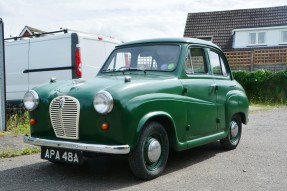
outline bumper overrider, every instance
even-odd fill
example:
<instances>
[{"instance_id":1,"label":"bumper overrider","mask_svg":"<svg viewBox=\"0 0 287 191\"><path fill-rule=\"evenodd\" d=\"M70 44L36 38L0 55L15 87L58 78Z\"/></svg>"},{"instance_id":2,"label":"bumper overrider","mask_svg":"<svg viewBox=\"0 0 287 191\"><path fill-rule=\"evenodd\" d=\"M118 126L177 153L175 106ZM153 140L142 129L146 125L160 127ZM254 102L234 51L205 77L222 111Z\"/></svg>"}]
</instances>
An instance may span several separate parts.
<instances>
[{"instance_id":1,"label":"bumper overrider","mask_svg":"<svg viewBox=\"0 0 287 191\"><path fill-rule=\"evenodd\" d=\"M78 150L83 151L100 153L113 154L127 154L131 151L129 145L108 145L92 144L80 143L65 141L58 141L45 139L37 138L29 136L24 136L24 142L33 145L47 147L60 148Z\"/></svg>"}]
</instances>

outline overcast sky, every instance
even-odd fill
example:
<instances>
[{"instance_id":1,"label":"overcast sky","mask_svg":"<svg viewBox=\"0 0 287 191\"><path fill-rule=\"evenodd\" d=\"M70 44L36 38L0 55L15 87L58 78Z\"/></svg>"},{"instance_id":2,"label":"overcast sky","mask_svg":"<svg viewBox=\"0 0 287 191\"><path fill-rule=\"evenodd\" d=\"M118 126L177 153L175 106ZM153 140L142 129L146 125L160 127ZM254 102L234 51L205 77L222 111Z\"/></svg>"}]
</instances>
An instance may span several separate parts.
<instances>
[{"instance_id":1,"label":"overcast sky","mask_svg":"<svg viewBox=\"0 0 287 191\"><path fill-rule=\"evenodd\" d=\"M138 39L160 37L182 37L183 35L187 14L193 12L202 12L241 9L278 6L287 5L287 0L281 0L272 1L268 0L140 0L68 0L64 1L58 0L0 0L0 16L4 22L5 38L11 36L18 36L25 25L46 31L52 31L59 30L60 27L65 28L114 37L120 40L126 41Z\"/></svg>"}]
</instances>

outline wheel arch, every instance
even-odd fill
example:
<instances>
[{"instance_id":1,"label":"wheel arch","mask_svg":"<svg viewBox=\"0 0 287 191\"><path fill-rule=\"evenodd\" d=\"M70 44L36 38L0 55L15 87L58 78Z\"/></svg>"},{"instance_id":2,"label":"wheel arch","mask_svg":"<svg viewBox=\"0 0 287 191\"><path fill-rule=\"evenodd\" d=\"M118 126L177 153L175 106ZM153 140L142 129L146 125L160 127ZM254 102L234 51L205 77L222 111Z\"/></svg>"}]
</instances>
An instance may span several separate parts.
<instances>
[{"instance_id":1,"label":"wheel arch","mask_svg":"<svg viewBox=\"0 0 287 191\"><path fill-rule=\"evenodd\" d=\"M140 121L137 128L137 133L139 136L144 129L144 126L148 123L153 121L156 122L160 123L164 128L166 131L168 136L169 142L170 147L173 148L175 147L177 138L176 137L175 124L172 118L168 113L160 111L156 111L158 112L152 112L148 114L145 115ZM137 137L137 141L138 143L138 139Z\"/></svg>"},{"instance_id":2,"label":"wheel arch","mask_svg":"<svg viewBox=\"0 0 287 191\"><path fill-rule=\"evenodd\" d=\"M247 120L246 115L242 112L240 112L233 115L237 115L241 118L241 122L246 125L247 124Z\"/></svg>"}]
</instances>

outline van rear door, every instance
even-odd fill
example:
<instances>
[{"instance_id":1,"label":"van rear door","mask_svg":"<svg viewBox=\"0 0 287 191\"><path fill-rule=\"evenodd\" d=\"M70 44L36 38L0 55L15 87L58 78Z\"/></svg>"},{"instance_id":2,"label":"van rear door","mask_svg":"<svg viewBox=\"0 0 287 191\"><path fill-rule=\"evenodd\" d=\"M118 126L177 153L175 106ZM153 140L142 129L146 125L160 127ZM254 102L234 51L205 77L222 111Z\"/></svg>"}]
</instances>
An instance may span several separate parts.
<instances>
[{"instance_id":1,"label":"van rear door","mask_svg":"<svg viewBox=\"0 0 287 191\"><path fill-rule=\"evenodd\" d=\"M102 37L90 35L80 35L78 36L80 49L81 50L82 68L82 73L84 78L90 78L96 76L98 72L111 52L117 45L122 43L121 41L115 40L108 37Z\"/></svg>"},{"instance_id":2,"label":"van rear door","mask_svg":"<svg viewBox=\"0 0 287 191\"><path fill-rule=\"evenodd\" d=\"M83 77L86 78L90 78L96 76L96 75L103 64L106 58L105 49L105 42L95 38L82 37L84 38L80 38L80 47L82 59L82 65Z\"/></svg>"},{"instance_id":3,"label":"van rear door","mask_svg":"<svg viewBox=\"0 0 287 191\"><path fill-rule=\"evenodd\" d=\"M15 102L20 102L24 95L24 94L28 89L28 74L22 72L28 68L28 64L29 60L28 56L29 50L29 44L30 40L19 40L17 41L5 41L5 49L6 71L6 96L8 100L15 100ZM15 103L9 102L13 105Z\"/></svg>"},{"instance_id":4,"label":"van rear door","mask_svg":"<svg viewBox=\"0 0 287 191\"><path fill-rule=\"evenodd\" d=\"M72 48L71 34L67 33L69 34L58 35L46 37L36 38L30 41L29 62L28 70L24 71L29 74L29 85L28 89L32 89L33 87L41 85L41 84L49 82L50 78L54 77L58 80L63 80L72 79L73 66L72 65L72 55L71 46Z\"/></svg>"}]
</instances>

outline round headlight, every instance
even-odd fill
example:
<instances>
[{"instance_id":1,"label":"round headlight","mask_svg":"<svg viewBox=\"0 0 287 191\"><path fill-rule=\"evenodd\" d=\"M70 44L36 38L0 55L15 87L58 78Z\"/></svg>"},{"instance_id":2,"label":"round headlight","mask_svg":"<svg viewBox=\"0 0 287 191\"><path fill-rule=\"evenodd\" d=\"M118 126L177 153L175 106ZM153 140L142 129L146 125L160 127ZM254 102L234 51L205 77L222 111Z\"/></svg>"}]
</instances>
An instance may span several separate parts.
<instances>
[{"instance_id":1,"label":"round headlight","mask_svg":"<svg viewBox=\"0 0 287 191\"><path fill-rule=\"evenodd\" d=\"M113 99L110 93L106 91L101 91L97 93L94 98L93 104L96 111L102 114L106 114L110 112L112 110L113 106Z\"/></svg>"},{"instance_id":2,"label":"round headlight","mask_svg":"<svg viewBox=\"0 0 287 191\"><path fill-rule=\"evenodd\" d=\"M23 101L24 105L27 110L32 111L36 109L39 103L39 98L37 92L33 90L29 90L31 91L26 92L24 96Z\"/></svg>"}]
</instances>

